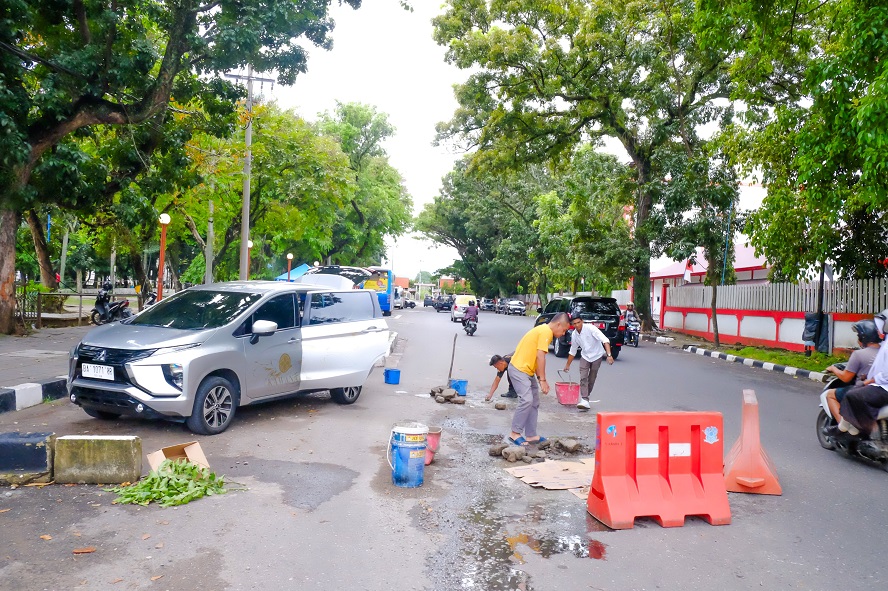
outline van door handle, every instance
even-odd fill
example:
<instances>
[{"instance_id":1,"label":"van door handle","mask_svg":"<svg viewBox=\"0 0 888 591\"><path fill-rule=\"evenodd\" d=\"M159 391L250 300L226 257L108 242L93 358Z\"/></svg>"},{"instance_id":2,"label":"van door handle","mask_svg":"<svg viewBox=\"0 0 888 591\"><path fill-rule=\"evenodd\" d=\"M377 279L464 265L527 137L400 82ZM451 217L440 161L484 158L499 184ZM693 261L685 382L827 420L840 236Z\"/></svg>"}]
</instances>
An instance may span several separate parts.
<instances>
[{"instance_id":1,"label":"van door handle","mask_svg":"<svg viewBox=\"0 0 888 591\"><path fill-rule=\"evenodd\" d=\"M299 338L294 337L288 340L288 344L289 344L301 341L301 339Z\"/></svg>"},{"instance_id":2,"label":"van door handle","mask_svg":"<svg viewBox=\"0 0 888 591\"><path fill-rule=\"evenodd\" d=\"M374 326L373 327L369 327L364 329L362 332L377 332L382 330Z\"/></svg>"}]
</instances>

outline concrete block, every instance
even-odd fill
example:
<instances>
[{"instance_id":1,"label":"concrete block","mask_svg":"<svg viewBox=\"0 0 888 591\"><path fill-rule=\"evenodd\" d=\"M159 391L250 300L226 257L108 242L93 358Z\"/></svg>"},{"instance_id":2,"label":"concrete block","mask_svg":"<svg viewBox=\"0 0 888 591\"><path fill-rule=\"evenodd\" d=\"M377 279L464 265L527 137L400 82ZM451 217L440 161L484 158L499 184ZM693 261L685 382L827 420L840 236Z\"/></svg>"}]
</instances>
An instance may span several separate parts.
<instances>
[{"instance_id":1,"label":"concrete block","mask_svg":"<svg viewBox=\"0 0 888 591\"><path fill-rule=\"evenodd\" d=\"M42 397L46 400L56 400L68 397L67 386L67 378L62 377L43 380L39 382L42 387Z\"/></svg>"},{"instance_id":2,"label":"concrete block","mask_svg":"<svg viewBox=\"0 0 888 591\"><path fill-rule=\"evenodd\" d=\"M55 440L54 479L56 483L112 484L137 481L141 477L142 467L142 452L141 439L136 436L63 436Z\"/></svg>"},{"instance_id":3,"label":"concrete block","mask_svg":"<svg viewBox=\"0 0 888 591\"><path fill-rule=\"evenodd\" d=\"M53 456L55 435L51 433L28 433L13 432L0 434L0 485L19 485L31 482L50 482L52 478Z\"/></svg>"},{"instance_id":4,"label":"concrete block","mask_svg":"<svg viewBox=\"0 0 888 591\"><path fill-rule=\"evenodd\" d=\"M16 386L16 410L19 410L43 403L43 389L41 384L35 383L27 383Z\"/></svg>"}]
</instances>

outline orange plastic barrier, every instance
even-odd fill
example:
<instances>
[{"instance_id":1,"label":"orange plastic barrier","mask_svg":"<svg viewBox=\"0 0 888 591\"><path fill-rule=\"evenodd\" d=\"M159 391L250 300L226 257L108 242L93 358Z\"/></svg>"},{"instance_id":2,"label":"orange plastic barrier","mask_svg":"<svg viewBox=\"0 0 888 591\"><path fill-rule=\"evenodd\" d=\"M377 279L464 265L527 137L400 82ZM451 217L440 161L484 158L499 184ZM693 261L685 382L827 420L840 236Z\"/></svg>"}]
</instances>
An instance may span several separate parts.
<instances>
[{"instance_id":1,"label":"orange plastic barrier","mask_svg":"<svg viewBox=\"0 0 888 591\"><path fill-rule=\"evenodd\" d=\"M757 399L754 390L743 390L743 402L741 435L731 449L726 459L724 475L726 489L731 492L739 492L760 494L781 495L782 491L773 463L761 445L759 416Z\"/></svg>"},{"instance_id":2,"label":"orange plastic barrier","mask_svg":"<svg viewBox=\"0 0 888 591\"><path fill-rule=\"evenodd\" d=\"M651 516L663 527L683 526L686 515L699 515L713 525L730 524L731 517L723 475L723 416L716 412L665 412L631 413L603 412L597 414L595 469L587 504L588 512L611 529L633 528L635 517Z\"/></svg>"}]
</instances>

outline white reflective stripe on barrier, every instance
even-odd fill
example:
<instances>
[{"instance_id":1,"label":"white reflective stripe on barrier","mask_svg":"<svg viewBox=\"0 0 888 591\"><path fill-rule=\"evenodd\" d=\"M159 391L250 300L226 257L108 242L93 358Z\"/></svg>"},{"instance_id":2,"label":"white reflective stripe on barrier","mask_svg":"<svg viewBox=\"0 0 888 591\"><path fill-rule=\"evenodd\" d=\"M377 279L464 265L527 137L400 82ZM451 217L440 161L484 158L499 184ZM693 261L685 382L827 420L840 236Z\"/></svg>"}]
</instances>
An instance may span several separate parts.
<instances>
[{"instance_id":1,"label":"white reflective stripe on barrier","mask_svg":"<svg viewBox=\"0 0 888 591\"><path fill-rule=\"evenodd\" d=\"M655 458L659 457L659 444L653 443L649 444L636 444L636 457L640 459L649 458ZM669 457L689 457L691 454L691 443L669 443Z\"/></svg>"}]
</instances>

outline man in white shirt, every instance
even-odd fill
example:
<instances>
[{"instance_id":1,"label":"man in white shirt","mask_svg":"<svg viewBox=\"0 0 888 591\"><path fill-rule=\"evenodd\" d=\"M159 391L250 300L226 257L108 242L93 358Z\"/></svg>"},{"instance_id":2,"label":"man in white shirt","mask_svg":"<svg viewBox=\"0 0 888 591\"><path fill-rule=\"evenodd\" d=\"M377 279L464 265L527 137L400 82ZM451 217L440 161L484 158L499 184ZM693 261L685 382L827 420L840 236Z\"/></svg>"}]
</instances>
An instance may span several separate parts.
<instances>
[{"instance_id":1,"label":"man in white shirt","mask_svg":"<svg viewBox=\"0 0 888 591\"><path fill-rule=\"evenodd\" d=\"M840 405L840 412L843 419L839 424L839 430L856 435L861 431L866 435L870 434L876 426L876 420L881 409L888 405L888 339L885 339L887 309L873 318L877 328L883 340L878 353L868 373L864 385L849 390Z\"/></svg>"},{"instance_id":2,"label":"man in white shirt","mask_svg":"<svg viewBox=\"0 0 888 591\"><path fill-rule=\"evenodd\" d=\"M590 325L584 325L583 319L578 317L570 319L573 330L571 345L564 371L568 371L579 349L581 353L580 362L580 390L581 398L576 407L582 410L589 410L591 406L589 401L590 393L597 378L597 374L605 354L608 363L612 365L614 361L611 352L609 339L597 327Z\"/></svg>"}]
</instances>

